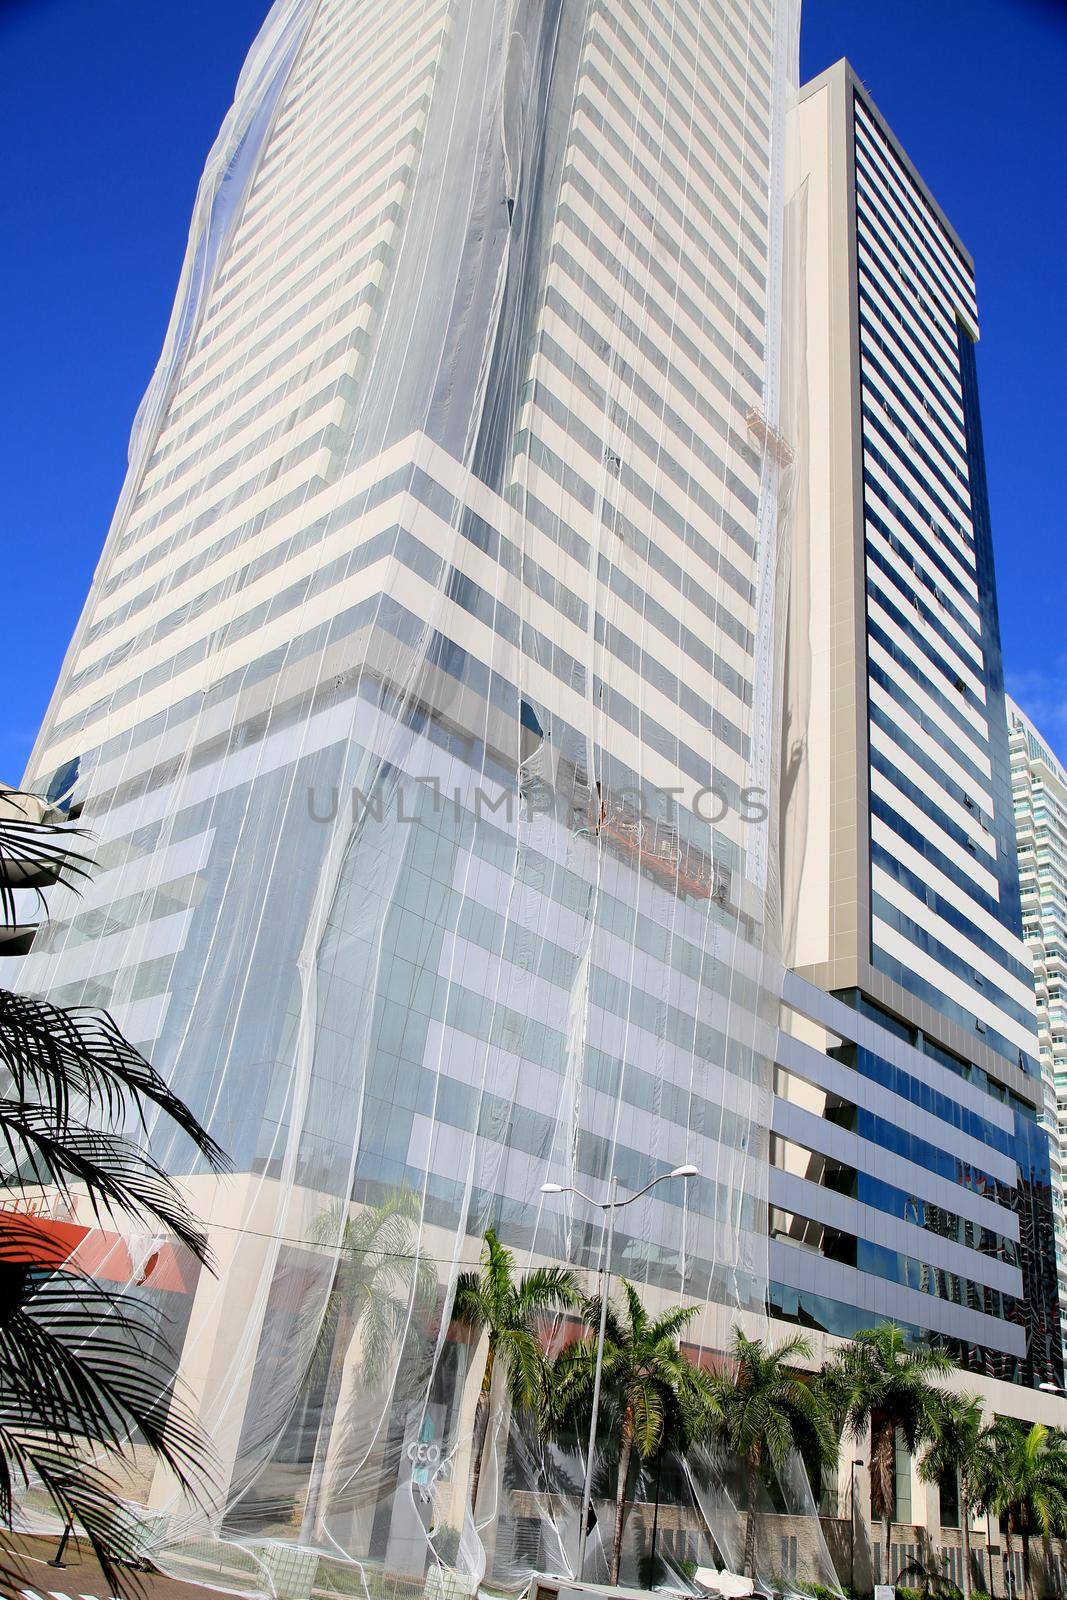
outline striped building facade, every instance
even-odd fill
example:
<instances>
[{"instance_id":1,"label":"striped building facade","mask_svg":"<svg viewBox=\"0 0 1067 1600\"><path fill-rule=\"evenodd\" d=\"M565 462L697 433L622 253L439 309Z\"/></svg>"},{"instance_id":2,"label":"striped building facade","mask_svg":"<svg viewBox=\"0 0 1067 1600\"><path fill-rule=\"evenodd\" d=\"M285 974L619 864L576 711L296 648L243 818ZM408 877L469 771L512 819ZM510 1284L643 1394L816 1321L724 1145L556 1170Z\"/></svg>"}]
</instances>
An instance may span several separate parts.
<instances>
[{"instance_id":1,"label":"striped building facade","mask_svg":"<svg viewBox=\"0 0 1067 1600\"><path fill-rule=\"evenodd\" d=\"M854 1193L868 1192L878 1217L852 1215L845 1244L830 1234L821 1248L881 1264L875 1269L950 1303L938 1311L940 1329L968 1342L967 1365L1024 1383L1061 1382L1053 1229L1053 1177L1038 1116L1042 1101L1030 958L1021 923L995 585L975 363L977 317L971 259L850 67L842 61L803 89L795 114L796 164L790 185L791 229L799 283L793 364L799 376L793 407L804 475L798 498L790 626L790 672L784 736L786 955L798 974L902 1039L910 1062L902 1077L861 1048L848 1054L861 1104L872 1080L904 1097L888 1115L828 1102L822 1117L870 1137L891 1166L890 1194L869 1155L860 1162ZM971 1254L948 1279L914 1248L915 1226L959 1241ZM821 1170L841 1135L818 1142L808 1115L809 1166L825 1189L844 1180ZM817 1220L844 1223L842 1203L822 1196ZM973 1314L982 1310L1001 1320L980 1337Z\"/></svg>"}]
</instances>

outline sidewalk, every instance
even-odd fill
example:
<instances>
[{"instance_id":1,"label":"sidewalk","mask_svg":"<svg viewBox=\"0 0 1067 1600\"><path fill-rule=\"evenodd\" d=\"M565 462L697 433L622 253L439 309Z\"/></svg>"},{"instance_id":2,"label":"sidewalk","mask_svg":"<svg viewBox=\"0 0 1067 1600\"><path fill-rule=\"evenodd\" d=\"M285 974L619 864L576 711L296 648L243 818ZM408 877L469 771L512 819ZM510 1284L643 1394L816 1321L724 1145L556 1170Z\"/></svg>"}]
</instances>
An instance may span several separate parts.
<instances>
[{"instance_id":1,"label":"sidewalk","mask_svg":"<svg viewBox=\"0 0 1067 1600\"><path fill-rule=\"evenodd\" d=\"M4 1600L209 1600L213 1596L231 1596L236 1592L183 1581L154 1573L123 1569L122 1589L117 1593L109 1584L83 1539L80 1551L71 1539L61 1569L50 1567L47 1563L56 1550L56 1540L25 1536L14 1537L0 1552L5 1565L14 1567L19 1563L19 1581L13 1585L0 1580L0 1593Z\"/></svg>"}]
</instances>

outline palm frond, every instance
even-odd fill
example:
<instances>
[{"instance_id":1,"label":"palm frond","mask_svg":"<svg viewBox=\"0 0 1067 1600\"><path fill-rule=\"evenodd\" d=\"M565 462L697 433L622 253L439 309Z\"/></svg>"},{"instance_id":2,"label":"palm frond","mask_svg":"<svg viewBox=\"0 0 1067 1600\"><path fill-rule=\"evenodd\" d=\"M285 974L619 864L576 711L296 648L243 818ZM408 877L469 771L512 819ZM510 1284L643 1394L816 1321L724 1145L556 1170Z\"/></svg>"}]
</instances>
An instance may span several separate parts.
<instances>
[{"instance_id":1,"label":"palm frond","mask_svg":"<svg viewBox=\"0 0 1067 1600\"><path fill-rule=\"evenodd\" d=\"M6 1377L0 1395L0 1416L7 1425L80 1436L120 1452L131 1436L140 1437L188 1491L196 1492L205 1488L211 1452L206 1436L182 1403L175 1388L176 1353L150 1319L147 1307L132 1294L106 1289L92 1279L67 1268L42 1275L31 1268L9 1263L0 1268L6 1312L0 1323L0 1364Z\"/></svg>"},{"instance_id":2,"label":"palm frond","mask_svg":"<svg viewBox=\"0 0 1067 1600\"><path fill-rule=\"evenodd\" d=\"M493 1321L503 1324L507 1317L508 1306L513 1294L512 1275L514 1264L514 1254L503 1245L493 1229L489 1227L484 1234L482 1258L482 1283L484 1296L493 1310Z\"/></svg>"},{"instance_id":3,"label":"palm frond","mask_svg":"<svg viewBox=\"0 0 1067 1600\"><path fill-rule=\"evenodd\" d=\"M552 1364L547 1399L550 1424L558 1428L572 1426L592 1391L596 1353L596 1337L591 1335L573 1342L560 1351Z\"/></svg>"},{"instance_id":4,"label":"palm frond","mask_svg":"<svg viewBox=\"0 0 1067 1600\"><path fill-rule=\"evenodd\" d=\"M537 1269L524 1275L519 1282L515 1297L516 1310L520 1318L532 1318L545 1311L559 1311L577 1306L580 1301L580 1293L575 1275L568 1267L547 1267Z\"/></svg>"},{"instance_id":5,"label":"palm frond","mask_svg":"<svg viewBox=\"0 0 1067 1600\"><path fill-rule=\"evenodd\" d=\"M638 1292L634 1285L625 1278L620 1278L620 1284L626 1304L626 1309L629 1321L629 1330L632 1337L639 1337L648 1323L648 1317Z\"/></svg>"},{"instance_id":6,"label":"palm frond","mask_svg":"<svg viewBox=\"0 0 1067 1600\"><path fill-rule=\"evenodd\" d=\"M308 1319L311 1354L303 1379L304 1388L326 1377L332 1362L342 1358L358 1328L362 1339L362 1378L375 1385L403 1358L421 1323L437 1303L438 1279L435 1264L419 1248L420 1197L410 1188L401 1188L388 1192L378 1204L365 1204L354 1215L347 1203L338 1201L323 1209L309 1224L308 1239L333 1255L332 1277L324 1303L315 1305Z\"/></svg>"},{"instance_id":7,"label":"palm frond","mask_svg":"<svg viewBox=\"0 0 1067 1600\"><path fill-rule=\"evenodd\" d=\"M113 1588L122 1584L115 1562L138 1555L138 1529L118 1495L116 1473L130 1464L131 1445L143 1446L168 1469L184 1492L206 1507L210 1500L211 1446L179 1390L177 1358L145 1301L132 1292L108 1289L83 1271L56 1233L7 1208L0 1217L0 1519L10 1528L17 1487L41 1486L65 1520L80 1524ZM186 1135L215 1172L229 1165L218 1144L105 1012L60 1006L0 989L0 1152L6 1157L1 1177L9 1193L40 1185L90 1206L97 1221L121 1215L161 1229L209 1265L206 1235L159 1162L126 1129L130 1119L147 1137L150 1108ZM79 831L43 819L39 801L0 790L0 916L13 921L16 890L57 882L76 889L89 870L90 860L73 846Z\"/></svg>"},{"instance_id":8,"label":"palm frond","mask_svg":"<svg viewBox=\"0 0 1067 1600\"><path fill-rule=\"evenodd\" d=\"M1067 1455L1059 1434L1041 1424L1028 1425L1013 1418L999 1417L984 1433L984 1450L978 1476L982 1503L999 1515L1006 1516L1024 1529L1036 1527L1044 1536L1067 1529Z\"/></svg>"},{"instance_id":9,"label":"palm frond","mask_svg":"<svg viewBox=\"0 0 1067 1600\"><path fill-rule=\"evenodd\" d=\"M399 1360L410 1328L409 1303L405 1296L380 1292L378 1285L366 1284L362 1296L362 1314L357 1318L362 1344L361 1376L366 1384L372 1387L380 1382Z\"/></svg>"},{"instance_id":10,"label":"palm frond","mask_svg":"<svg viewBox=\"0 0 1067 1600\"><path fill-rule=\"evenodd\" d=\"M379 1202L363 1208L355 1217L350 1217L344 1232L343 1249L354 1257L360 1254L399 1258L412 1254L418 1224L421 1218L421 1204L419 1196L409 1187L389 1191Z\"/></svg>"},{"instance_id":11,"label":"palm frond","mask_svg":"<svg viewBox=\"0 0 1067 1600\"><path fill-rule=\"evenodd\" d=\"M678 1416L683 1441L687 1446L694 1447L705 1443L720 1426L722 1418L722 1403L719 1387L712 1375L687 1362L685 1371L677 1388Z\"/></svg>"},{"instance_id":12,"label":"palm frond","mask_svg":"<svg viewBox=\"0 0 1067 1600\"><path fill-rule=\"evenodd\" d=\"M140 1052L128 1042L110 1014L86 1008L61 1008L44 1000L0 989L0 1062L9 1071L15 1097L51 1111L61 1134L76 1103L83 1100L96 1116L114 1126L131 1111L145 1128L145 1106L152 1105L187 1136L216 1172L227 1170L229 1162L218 1144Z\"/></svg>"},{"instance_id":13,"label":"palm frond","mask_svg":"<svg viewBox=\"0 0 1067 1600\"><path fill-rule=\"evenodd\" d=\"M696 1305L680 1305L671 1308L649 1325L648 1336L651 1343L676 1342L682 1332L702 1308Z\"/></svg>"},{"instance_id":14,"label":"palm frond","mask_svg":"<svg viewBox=\"0 0 1067 1600\"><path fill-rule=\"evenodd\" d=\"M18 1219L6 1221L0 1247L0 1357L0 1520L10 1527L14 1486L41 1483L62 1516L79 1521L105 1571L114 1576L113 1562L135 1553L135 1529L118 1495L113 1474L98 1458L116 1468L126 1460L131 1443L140 1442L170 1469L183 1491L202 1506L209 1503L213 1469L211 1445L177 1389L175 1353L153 1323L149 1307L129 1293L112 1291L56 1260L58 1244L51 1253L29 1226L20 1238Z\"/></svg>"},{"instance_id":15,"label":"palm frond","mask_svg":"<svg viewBox=\"0 0 1067 1600\"><path fill-rule=\"evenodd\" d=\"M607 1343L620 1347L625 1344L628 1332L609 1298L605 1326L605 1338ZM602 1305L601 1296L593 1296L582 1302L582 1314L586 1325L592 1329L599 1329Z\"/></svg>"},{"instance_id":16,"label":"palm frond","mask_svg":"<svg viewBox=\"0 0 1067 1600\"><path fill-rule=\"evenodd\" d=\"M451 1312L453 1320L470 1329L472 1333L479 1334L484 1326L491 1320L492 1307L484 1292L481 1278L477 1272L465 1272L457 1276Z\"/></svg>"},{"instance_id":17,"label":"palm frond","mask_svg":"<svg viewBox=\"0 0 1067 1600\"><path fill-rule=\"evenodd\" d=\"M810 1345L801 1335L774 1346L748 1336L735 1327L731 1345L733 1375L723 1374L717 1381L725 1437L740 1457L753 1462L767 1461L780 1471L794 1452L829 1466L837 1457L837 1449L832 1410L821 1387L808 1382L793 1370L793 1363L810 1355Z\"/></svg>"},{"instance_id":18,"label":"palm frond","mask_svg":"<svg viewBox=\"0 0 1067 1600\"><path fill-rule=\"evenodd\" d=\"M517 1412L530 1412L539 1418L545 1416L548 1410L547 1389L547 1365L539 1343L534 1335L524 1329L506 1329L498 1335L497 1357L503 1364L512 1405Z\"/></svg>"},{"instance_id":19,"label":"palm frond","mask_svg":"<svg viewBox=\"0 0 1067 1600\"><path fill-rule=\"evenodd\" d=\"M662 1441L665 1409L665 1397L663 1387L645 1376L639 1374L627 1388L628 1409L632 1418L633 1442L643 1460L656 1454Z\"/></svg>"},{"instance_id":20,"label":"palm frond","mask_svg":"<svg viewBox=\"0 0 1067 1600\"><path fill-rule=\"evenodd\" d=\"M131 1587L128 1572L122 1571L122 1563L134 1564L142 1553L137 1524L120 1495L116 1480L97 1463L90 1460L70 1441L9 1432L0 1418L0 1461L11 1464L16 1481L24 1488L38 1485L45 1491L63 1522L76 1523L84 1532L113 1594L121 1595ZM3 1572L13 1591L30 1580L15 1567L12 1573ZM0 1518L10 1524L10 1514L0 1506Z\"/></svg>"},{"instance_id":21,"label":"palm frond","mask_svg":"<svg viewBox=\"0 0 1067 1600\"><path fill-rule=\"evenodd\" d=\"M83 1189L98 1221L127 1216L168 1230L204 1264L210 1265L207 1237L171 1180L150 1154L123 1137L69 1122L60 1134L47 1110L0 1097L0 1144L5 1145L21 1184L51 1187L70 1202L74 1197L76 1185Z\"/></svg>"},{"instance_id":22,"label":"palm frond","mask_svg":"<svg viewBox=\"0 0 1067 1600\"><path fill-rule=\"evenodd\" d=\"M86 837L85 831L69 824L43 820L38 814L45 808L39 796L0 786L0 918L10 926L16 922L15 891L26 888L39 889L42 885L59 884L76 890L90 872L91 858L75 848L75 842Z\"/></svg>"},{"instance_id":23,"label":"palm frond","mask_svg":"<svg viewBox=\"0 0 1067 1600\"><path fill-rule=\"evenodd\" d=\"M811 1361L813 1353L811 1341L806 1335L797 1335L775 1346L774 1353L777 1363L781 1366L787 1367Z\"/></svg>"},{"instance_id":24,"label":"palm frond","mask_svg":"<svg viewBox=\"0 0 1067 1600\"><path fill-rule=\"evenodd\" d=\"M891 1419L894 1428L899 1428L912 1452L930 1436L937 1393L936 1380L953 1372L952 1358L940 1347L924 1343L912 1344L898 1326L890 1323L857 1334L835 1357L828 1368L826 1383L837 1413L855 1439L865 1434L874 1416L879 1414Z\"/></svg>"}]
</instances>

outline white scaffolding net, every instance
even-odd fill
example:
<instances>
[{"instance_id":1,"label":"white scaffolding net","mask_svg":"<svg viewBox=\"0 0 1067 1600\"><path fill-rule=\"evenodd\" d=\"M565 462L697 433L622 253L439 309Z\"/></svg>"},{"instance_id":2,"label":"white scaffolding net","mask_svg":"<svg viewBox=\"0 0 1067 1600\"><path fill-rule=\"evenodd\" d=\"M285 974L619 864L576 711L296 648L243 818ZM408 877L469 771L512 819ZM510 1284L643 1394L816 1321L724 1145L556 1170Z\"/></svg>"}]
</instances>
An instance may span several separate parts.
<instances>
[{"instance_id":1,"label":"white scaffolding net","mask_svg":"<svg viewBox=\"0 0 1067 1600\"><path fill-rule=\"evenodd\" d=\"M457 1275L477 1267L488 1227L515 1253L515 1271L566 1263L595 1291L604 1214L545 1182L602 1195L612 1173L629 1192L683 1162L699 1168L620 1213L613 1262L655 1313L682 1300L698 1308L684 1335L694 1360L718 1358L739 1315L758 1326L766 1296L766 1145L780 982L775 805L787 450L779 420L784 105L794 82L797 0L278 0L253 50L203 179L166 349L133 432L128 480L26 782L74 796L100 843L95 883L76 903L59 896L21 982L61 1002L105 1005L228 1150L235 1174L184 1179L209 1232L218 1274L198 1272L163 1240L124 1242L131 1271L181 1353L181 1380L218 1451L218 1499L207 1517L180 1502L158 1472L138 1486L154 1561L176 1573L286 1594L451 1595L573 1570L583 1458L577 1437L545 1438L511 1407L500 1366L479 1411L487 1347L451 1319ZM623 1580L741 1562L738 1486L726 1461L666 1449L634 1473L623 1550ZM607 1573L619 1442L609 1396L600 1437L587 1577ZM582 1330L562 1313L540 1325L553 1349ZM156 1155L173 1170L188 1156L160 1135Z\"/></svg>"}]
</instances>

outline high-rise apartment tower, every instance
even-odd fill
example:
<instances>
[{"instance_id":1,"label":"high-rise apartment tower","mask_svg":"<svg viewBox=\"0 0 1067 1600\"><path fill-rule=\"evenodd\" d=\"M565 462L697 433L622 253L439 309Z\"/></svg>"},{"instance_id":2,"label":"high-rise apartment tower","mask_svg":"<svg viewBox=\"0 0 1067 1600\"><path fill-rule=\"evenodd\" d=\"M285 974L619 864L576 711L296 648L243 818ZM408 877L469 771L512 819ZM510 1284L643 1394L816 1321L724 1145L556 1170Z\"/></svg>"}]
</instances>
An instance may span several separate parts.
<instances>
[{"instance_id":1,"label":"high-rise apartment tower","mask_svg":"<svg viewBox=\"0 0 1067 1600\"><path fill-rule=\"evenodd\" d=\"M1007 703L1013 798L1024 933L1033 958L1045 1124L1050 1137L1056 1212L1056 1231L1061 1313L1067 1317L1067 1218L1062 1185L1062 1168L1067 1155L1067 873L1067 772L1035 725L1010 698Z\"/></svg>"},{"instance_id":2,"label":"high-rise apartment tower","mask_svg":"<svg viewBox=\"0 0 1067 1600\"><path fill-rule=\"evenodd\" d=\"M783 766L786 959L801 975L906 1041L910 1065L891 1067L862 1049L849 1052L866 1104L822 1113L857 1128L893 1158L892 1169L857 1179L870 1207L864 1226L886 1274L945 1301L934 1324L974 1369L1034 1385L1062 1382L1052 1203L1031 971L1021 920L988 501L976 377L977 317L971 259L849 65L842 61L804 89L794 115L797 135L790 201L798 285L790 368L796 377L787 420L802 468L796 508ZM915 1249L920 1228L965 1246L957 1271L943 1275Z\"/></svg>"}]
</instances>

